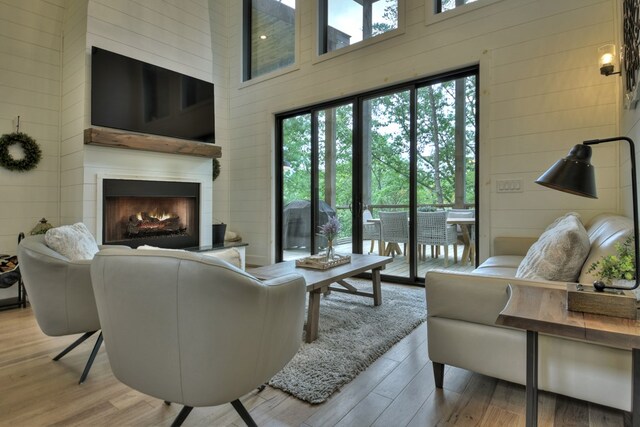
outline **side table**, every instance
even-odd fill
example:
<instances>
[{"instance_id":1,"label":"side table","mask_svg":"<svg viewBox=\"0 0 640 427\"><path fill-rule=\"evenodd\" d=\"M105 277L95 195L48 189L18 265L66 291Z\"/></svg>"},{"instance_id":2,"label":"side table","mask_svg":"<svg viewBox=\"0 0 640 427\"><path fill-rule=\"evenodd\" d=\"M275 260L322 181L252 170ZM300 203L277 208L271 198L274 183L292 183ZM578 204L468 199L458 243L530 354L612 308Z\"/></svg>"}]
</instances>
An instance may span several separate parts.
<instances>
[{"instance_id":1,"label":"side table","mask_svg":"<svg viewBox=\"0 0 640 427\"><path fill-rule=\"evenodd\" d=\"M8 298L0 299L0 310L22 307L20 308L26 308L26 293L23 282L21 277L19 265L17 268L6 273L10 273L13 275L12 280L14 279L16 274L18 276L18 280L15 284L17 287L17 297L12 297ZM18 237L18 244L24 238L24 234L20 233Z\"/></svg>"},{"instance_id":2,"label":"side table","mask_svg":"<svg viewBox=\"0 0 640 427\"><path fill-rule=\"evenodd\" d=\"M526 330L527 334L526 347L526 427L537 427L538 359L538 332L564 337L578 339L630 350L632 351L632 426L640 427L640 321L636 320L587 313L568 311L566 307L567 291L564 289L517 285L509 285L509 299L505 307L496 320L496 324Z\"/></svg>"}]
</instances>

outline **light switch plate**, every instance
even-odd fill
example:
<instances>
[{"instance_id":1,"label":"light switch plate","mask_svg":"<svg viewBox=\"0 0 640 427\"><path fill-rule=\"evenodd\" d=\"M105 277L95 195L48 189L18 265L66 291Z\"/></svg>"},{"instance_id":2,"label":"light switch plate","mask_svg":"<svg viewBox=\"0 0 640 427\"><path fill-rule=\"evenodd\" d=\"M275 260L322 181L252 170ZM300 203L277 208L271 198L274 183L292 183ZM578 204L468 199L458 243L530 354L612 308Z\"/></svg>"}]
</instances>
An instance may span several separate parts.
<instances>
[{"instance_id":1,"label":"light switch plate","mask_svg":"<svg viewBox=\"0 0 640 427\"><path fill-rule=\"evenodd\" d=\"M523 192L523 183L522 179L516 179L512 180L496 180L496 191L499 193L518 193Z\"/></svg>"}]
</instances>

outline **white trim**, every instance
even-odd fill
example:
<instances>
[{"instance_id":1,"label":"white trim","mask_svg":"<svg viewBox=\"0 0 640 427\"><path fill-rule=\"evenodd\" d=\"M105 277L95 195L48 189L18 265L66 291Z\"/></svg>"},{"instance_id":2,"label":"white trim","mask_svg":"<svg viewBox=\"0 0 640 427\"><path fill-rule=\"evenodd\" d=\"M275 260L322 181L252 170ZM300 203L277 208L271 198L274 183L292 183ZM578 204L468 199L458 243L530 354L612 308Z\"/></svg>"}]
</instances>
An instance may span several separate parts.
<instances>
[{"instance_id":1,"label":"white trim","mask_svg":"<svg viewBox=\"0 0 640 427\"><path fill-rule=\"evenodd\" d=\"M463 14L467 13L503 0L478 0L475 2L459 6L454 9L439 13L435 13L435 0L425 0L425 24L428 25L433 24L452 18L454 18Z\"/></svg>"},{"instance_id":2,"label":"white trim","mask_svg":"<svg viewBox=\"0 0 640 427\"><path fill-rule=\"evenodd\" d=\"M319 21L319 7L314 8L313 16L312 55L311 63L315 64L364 48L404 34L406 26L406 0L398 0L398 28L355 43L345 47L325 53L319 53L319 35L321 31Z\"/></svg>"}]
</instances>

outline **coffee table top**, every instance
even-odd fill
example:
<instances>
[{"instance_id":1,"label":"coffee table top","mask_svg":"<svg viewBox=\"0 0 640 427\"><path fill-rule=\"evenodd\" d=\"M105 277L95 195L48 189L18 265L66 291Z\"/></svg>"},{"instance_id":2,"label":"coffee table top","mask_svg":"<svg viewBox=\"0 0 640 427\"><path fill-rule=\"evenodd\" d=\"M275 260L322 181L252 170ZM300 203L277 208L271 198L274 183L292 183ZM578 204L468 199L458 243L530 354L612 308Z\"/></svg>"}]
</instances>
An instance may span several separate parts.
<instances>
[{"instance_id":1,"label":"coffee table top","mask_svg":"<svg viewBox=\"0 0 640 427\"><path fill-rule=\"evenodd\" d=\"M390 257L373 255L350 254L352 262L324 270L319 270L300 267L295 267L295 261L287 261L270 265L246 270L247 272L262 280L267 280L282 276L286 274L295 273L303 275L306 281L308 291L322 287L327 286L332 283L372 269L380 268L394 260Z\"/></svg>"}]
</instances>

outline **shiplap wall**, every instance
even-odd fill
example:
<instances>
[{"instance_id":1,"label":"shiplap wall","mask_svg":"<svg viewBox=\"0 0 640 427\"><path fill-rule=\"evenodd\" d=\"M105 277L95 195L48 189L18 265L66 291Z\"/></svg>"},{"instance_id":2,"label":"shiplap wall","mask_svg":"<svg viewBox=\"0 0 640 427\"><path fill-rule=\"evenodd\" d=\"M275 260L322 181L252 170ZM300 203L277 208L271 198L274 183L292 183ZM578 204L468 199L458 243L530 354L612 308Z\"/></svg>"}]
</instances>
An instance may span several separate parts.
<instances>
[{"instance_id":1,"label":"shiplap wall","mask_svg":"<svg viewBox=\"0 0 640 427\"><path fill-rule=\"evenodd\" d=\"M608 136L618 130L616 79L601 78L597 66L597 46L614 41L614 0L517 0L499 1L430 25L425 24L425 4L430 7L430 0L406 0L406 25L401 35L324 60L315 56L315 9L312 2L299 1L301 24L297 69L253 84L241 84L241 2L230 1L231 38L230 43L230 140L229 147L231 176L229 181L232 225L250 242L246 257L249 263L264 264L274 260L274 190L273 176L274 114L298 107L474 64L480 65L480 253L482 259L490 254L492 237L499 235L536 236L557 216L569 210L579 211L586 221L598 212L618 209L618 156L616 147L598 147L594 160L599 172L598 185L601 196L599 200L589 200L551 191L533 184L533 180L574 145L585 139ZM496 179L523 179L523 193L505 194L496 192Z\"/></svg>"},{"instance_id":2,"label":"shiplap wall","mask_svg":"<svg viewBox=\"0 0 640 427\"><path fill-rule=\"evenodd\" d=\"M212 57L212 41L209 5L206 0L166 0L153 2L129 0L88 0L86 42L83 47L88 62L91 46L95 46L207 81L217 83L221 76L215 78ZM84 146L83 175L78 182L83 186L82 206L83 220L91 230L98 230L96 206L99 192L97 185L100 176L119 177L135 177L141 179L168 179L183 180L201 183L201 244L211 244L212 201L211 160L197 157L114 149L90 146ZM89 112L90 72L87 71L85 89L85 111ZM86 113L84 124L85 128L90 126L90 115Z\"/></svg>"},{"instance_id":3,"label":"shiplap wall","mask_svg":"<svg viewBox=\"0 0 640 427\"><path fill-rule=\"evenodd\" d=\"M59 162L60 104L62 28L65 0L36 1L0 0L0 135L16 131L16 118L20 115L20 130L34 138L42 149L43 157L37 168L27 172L13 172L0 167L0 253L15 254L18 232L29 232L41 217L45 217L53 222L58 221L58 207L59 191L58 184ZM16 159L22 156L21 149L11 150Z\"/></svg>"},{"instance_id":4,"label":"shiplap wall","mask_svg":"<svg viewBox=\"0 0 640 427\"><path fill-rule=\"evenodd\" d=\"M7 134L16 131L17 117L20 116L20 131L26 133L36 140L44 154L36 169L25 172L13 172L0 167L0 254L16 254L18 232L28 233L43 216L53 222L58 221L59 195L58 178L61 66L62 26L64 10L64 0L29 2L18 0L0 0L0 134ZM0 290L0 299L16 296L16 286ZM11 149L10 153L17 159L23 155L20 149Z\"/></svg>"},{"instance_id":5,"label":"shiplap wall","mask_svg":"<svg viewBox=\"0 0 640 427\"><path fill-rule=\"evenodd\" d=\"M89 126L89 46L94 45L208 80L216 84L216 138L223 147L222 174L213 186L212 217L228 222L249 244L247 262L261 265L273 261L274 221L273 154L275 113L473 64L480 64L480 144L481 256L489 254L491 238L496 235L536 235L556 216L568 210L577 210L587 219L599 211L619 209L618 148L600 146L595 156L601 198L596 201L569 197L531 184L540 173L582 139L610 136L618 131L617 80L599 76L596 60L596 47L614 40L614 0L504 0L426 26L425 16L431 0L406 0L405 29L398 36L325 59L315 57L315 2L299 1L300 30L296 65L292 71L248 84L241 82L241 2L234 0L147 1L139 0L42 0L31 2L0 0L2 70L0 120L3 132L12 131L12 118L21 114L24 129L42 142L46 158L36 171L22 176L0 170L7 197L17 203L3 205L0 211L0 248L12 253L16 231L29 229L43 214L60 223L95 220L96 177L98 173L148 175L167 173L185 177L210 175L210 166L135 152L82 147L81 130ZM524 193L498 194L495 190L495 179L523 179ZM47 109L52 97L58 97L61 108ZM64 35L63 70L60 63L61 31ZM119 165L98 165L105 157ZM58 156L60 160L60 196L58 200ZM624 128L631 134L636 125Z\"/></svg>"}]
</instances>

